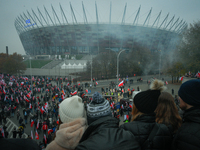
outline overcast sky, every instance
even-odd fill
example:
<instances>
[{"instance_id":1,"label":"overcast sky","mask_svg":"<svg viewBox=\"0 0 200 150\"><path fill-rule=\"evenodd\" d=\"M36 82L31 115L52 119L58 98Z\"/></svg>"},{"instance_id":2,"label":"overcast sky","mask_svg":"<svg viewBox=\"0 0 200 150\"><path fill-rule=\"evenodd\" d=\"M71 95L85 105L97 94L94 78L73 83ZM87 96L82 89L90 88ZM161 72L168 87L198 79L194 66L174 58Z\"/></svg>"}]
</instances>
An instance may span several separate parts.
<instances>
[{"instance_id":1,"label":"overcast sky","mask_svg":"<svg viewBox=\"0 0 200 150\"><path fill-rule=\"evenodd\" d=\"M192 24L200 20L200 0L96 0L99 16L99 22L108 22L109 20L110 2L112 2L112 22L116 22L121 23L125 5L127 2L127 9L125 19L125 23L132 23L139 7L141 5L140 17L138 23L143 23L152 6L152 12L151 17L149 23L153 22L156 18L162 9L162 13L160 18L161 22L166 16L169 12L169 20L175 15L175 20L179 17L185 21L189 24ZM70 9L69 0L0 0L0 53L6 53L6 45L9 49L9 54L16 52L20 54L25 54L25 52L18 35L14 25L14 20L22 13L27 11L27 9L30 13L32 8L36 12L37 6L43 13L44 11L43 5L45 6L50 14L52 14L51 5L52 4L57 14L60 16L60 12L59 3L61 4L64 11L69 22L72 21L71 13ZM83 22L82 1L83 1L85 8L87 16L89 22L96 22L95 13L95 0L71 0L71 3L75 13L78 22Z\"/></svg>"}]
</instances>

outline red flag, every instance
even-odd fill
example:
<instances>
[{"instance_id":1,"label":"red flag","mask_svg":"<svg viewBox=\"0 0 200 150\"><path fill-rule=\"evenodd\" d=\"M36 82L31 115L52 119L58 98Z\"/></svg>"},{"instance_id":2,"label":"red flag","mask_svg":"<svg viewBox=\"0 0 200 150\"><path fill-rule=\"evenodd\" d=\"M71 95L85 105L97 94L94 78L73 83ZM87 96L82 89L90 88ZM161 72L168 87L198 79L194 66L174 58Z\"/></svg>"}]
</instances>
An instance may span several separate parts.
<instances>
[{"instance_id":1,"label":"red flag","mask_svg":"<svg viewBox=\"0 0 200 150\"><path fill-rule=\"evenodd\" d=\"M129 115L126 115L127 120L129 120Z\"/></svg>"},{"instance_id":2,"label":"red flag","mask_svg":"<svg viewBox=\"0 0 200 150\"><path fill-rule=\"evenodd\" d=\"M84 90L88 93L88 89Z\"/></svg>"},{"instance_id":3,"label":"red flag","mask_svg":"<svg viewBox=\"0 0 200 150\"><path fill-rule=\"evenodd\" d=\"M118 86L119 87L124 85L123 82L124 81L121 81Z\"/></svg>"},{"instance_id":4,"label":"red flag","mask_svg":"<svg viewBox=\"0 0 200 150\"><path fill-rule=\"evenodd\" d=\"M77 84L80 85L80 82Z\"/></svg>"},{"instance_id":5,"label":"red flag","mask_svg":"<svg viewBox=\"0 0 200 150\"><path fill-rule=\"evenodd\" d=\"M31 98L31 90L26 96L29 98Z\"/></svg>"},{"instance_id":6,"label":"red flag","mask_svg":"<svg viewBox=\"0 0 200 150\"><path fill-rule=\"evenodd\" d=\"M35 139L39 140L39 136L37 131L36 129L35 135Z\"/></svg>"},{"instance_id":7,"label":"red flag","mask_svg":"<svg viewBox=\"0 0 200 150\"><path fill-rule=\"evenodd\" d=\"M40 128L39 127L39 120L38 120L36 129Z\"/></svg>"},{"instance_id":8,"label":"red flag","mask_svg":"<svg viewBox=\"0 0 200 150\"><path fill-rule=\"evenodd\" d=\"M98 85L98 82L96 80L96 85Z\"/></svg>"},{"instance_id":9,"label":"red flag","mask_svg":"<svg viewBox=\"0 0 200 150\"><path fill-rule=\"evenodd\" d=\"M48 102L46 102L44 108L47 109L48 107Z\"/></svg>"},{"instance_id":10,"label":"red flag","mask_svg":"<svg viewBox=\"0 0 200 150\"><path fill-rule=\"evenodd\" d=\"M17 107L16 105L14 108L14 111Z\"/></svg>"},{"instance_id":11,"label":"red flag","mask_svg":"<svg viewBox=\"0 0 200 150\"><path fill-rule=\"evenodd\" d=\"M33 139L33 134L31 129L31 139Z\"/></svg>"},{"instance_id":12,"label":"red flag","mask_svg":"<svg viewBox=\"0 0 200 150\"><path fill-rule=\"evenodd\" d=\"M47 144L47 139L45 133L44 136L45 144Z\"/></svg>"},{"instance_id":13,"label":"red flag","mask_svg":"<svg viewBox=\"0 0 200 150\"><path fill-rule=\"evenodd\" d=\"M63 99L61 100L64 100L64 96L63 93L61 98Z\"/></svg>"},{"instance_id":14,"label":"red flag","mask_svg":"<svg viewBox=\"0 0 200 150\"><path fill-rule=\"evenodd\" d=\"M53 133L53 129L48 129L48 136L52 131Z\"/></svg>"},{"instance_id":15,"label":"red flag","mask_svg":"<svg viewBox=\"0 0 200 150\"><path fill-rule=\"evenodd\" d=\"M33 126L34 122L31 118L31 128Z\"/></svg>"},{"instance_id":16,"label":"red flag","mask_svg":"<svg viewBox=\"0 0 200 150\"><path fill-rule=\"evenodd\" d=\"M55 97L58 97L58 94L56 93Z\"/></svg>"},{"instance_id":17,"label":"red flag","mask_svg":"<svg viewBox=\"0 0 200 150\"><path fill-rule=\"evenodd\" d=\"M69 82L68 81L67 86L69 86Z\"/></svg>"},{"instance_id":18,"label":"red flag","mask_svg":"<svg viewBox=\"0 0 200 150\"><path fill-rule=\"evenodd\" d=\"M169 82L165 81L166 85L168 85L168 83Z\"/></svg>"},{"instance_id":19,"label":"red flag","mask_svg":"<svg viewBox=\"0 0 200 150\"><path fill-rule=\"evenodd\" d=\"M26 97L24 94L24 97L25 101L30 102Z\"/></svg>"},{"instance_id":20,"label":"red flag","mask_svg":"<svg viewBox=\"0 0 200 150\"><path fill-rule=\"evenodd\" d=\"M57 124L59 124L59 118L57 121Z\"/></svg>"},{"instance_id":21,"label":"red flag","mask_svg":"<svg viewBox=\"0 0 200 150\"><path fill-rule=\"evenodd\" d=\"M133 105L129 104L129 107L132 108L132 106Z\"/></svg>"}]
</instances>

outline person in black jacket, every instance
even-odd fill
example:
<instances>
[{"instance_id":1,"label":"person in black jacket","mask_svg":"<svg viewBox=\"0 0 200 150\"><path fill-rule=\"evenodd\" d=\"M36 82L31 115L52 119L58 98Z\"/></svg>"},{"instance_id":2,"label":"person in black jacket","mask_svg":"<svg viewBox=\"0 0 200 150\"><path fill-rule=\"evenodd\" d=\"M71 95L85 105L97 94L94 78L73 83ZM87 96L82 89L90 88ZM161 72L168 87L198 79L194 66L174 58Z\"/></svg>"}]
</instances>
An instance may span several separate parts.
<instances>
[{"instance_id":1,"label":"person in black jacket","mask_svg":"<svg viewBox=\"0 0 200 150\"><path fill-rule=\"evenodd\" d=\"M125 129L123 130L129 131L134 135L142 150L147 149L159 149L165 150L163 149L169 150L171 147L172 137L171 133L173 132L164 124L159 124L155 122L156 116L154 112L157 106L158 101L158 97L160 96L161 91L165 89L164 84L165 83L159 80L155 80L152 84L151 83L150 90L140 92L140 93L136 94L133 101L134 103L132 107L132 122L121 125L120 128ZM127 141L132 142L132 138Z\"/></svg>"},{"instance_id":2,"label":"person in black jacket","mask_svg":"<svg viewBox=\"0 0 200 150\"><path fill-rule=\"evenodd\" d=\"M13 138L16 138L17 134L17 132L15 126L13 132L12 130L13 134Z\"/></svg>"},{"instance_id":3,"label":"person in black jacket","mask_svg":"<svg viewBox=\"0 0 200 150\"><path fill-rule=\"evenodd\" d=\"M78 150L89 150L87 149L94 150L108 150L106 149L112 150L110 149L117 150L126 149L126 150L130 149L131 150L139 150L140 148L139 143L135 140L135 136L130 132L119 128L119 120L113 117L112 118L111 109L108 101L103 98L102 97L97 91L93 95L93 99L89 105L88 106L87 115L88 127L84 133L78 145L75 149Z\"/></svg>"},{"instance_id":4,"label":"person in black jacket","mask_svg":"<svg viewBox=\"0 0 200 150\"><path fill-rule=\"evenodd\" d=\"M180 104L180 108L185 111L183 114L183 121L182 125L179 129L177 133L174 138L172 146L173 146L173 149L189 150L190 149L195 150L200 149L200 96L199 92L200 86L200 80L196 79L194 80L190 80L182 84L178 92Z\"/></svg>"}]
</instances>

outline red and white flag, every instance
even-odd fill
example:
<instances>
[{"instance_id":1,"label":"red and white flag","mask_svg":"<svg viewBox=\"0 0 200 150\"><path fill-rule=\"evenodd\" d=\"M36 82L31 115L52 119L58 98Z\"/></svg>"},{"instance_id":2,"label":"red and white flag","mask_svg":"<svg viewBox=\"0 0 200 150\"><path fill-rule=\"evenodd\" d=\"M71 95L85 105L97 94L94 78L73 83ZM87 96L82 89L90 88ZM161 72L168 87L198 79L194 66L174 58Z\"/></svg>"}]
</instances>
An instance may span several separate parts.
<instances>
[{"instance_id":1,"label":"red and white flag","mask_svg":"<svg viewBox=\"0 0 200 150\"><path fill-rule=\"evenodd\" d=\"M31 110L32 108L32 106L30 102L29 107Z\"/></svg>"},{"instance_id":2,"label":"red and white flag","mask_svg":"<svg viewBox=\"0 0 200 150\"><path fill-rule=\"evenodd\" d=\"M77 84L80 85L80 82Z\"/></svg>"},{"instance_id":3,"label":"red and white flag","mask_svg":"<svg viewBox=\"0 0 200 150\"><path fill-rule=\"evenodd\" d=\"M132 106L133 105L129 104L129 107L132 108Z\"/></svg>"},{"instance_id":4,"label":"red and white flag","mask_svg":"<svg viewBox=\"0 0 200 150\"><path fill-rule=\"evenodd\" d=\"M45 110L44 109L42 105L42 108L40 110L42 114L43 114Z\"/></svg>"},{"instance_id":5,"label":"red and white flag","mask_svg":"<svg viewBox=\"0 0 200 150\"><path fill-rule=\"evenodd\" d=\"M31 139L33 139L33 134L31 129Z\"/></svg>"},{"instance_id":6,"label":"red and white flag","mask_svg":"<svg viewBox=\"0 0 200 150\"><path fill-rule=\"evenodd\" d=\"M184 77L183 76L178 79L182 81Z\"/></svg>"},{"instance_id":7,"label":"red and white flag","mask_svg":"<svg viewBox=\"0 0 200 150\"><path fill-rule=\"evenodd\" d=\"M61 99L64 100L64 95L62 93Z\"/></svg>"},{"instance_id":8,"label":"red and white flag","mask_svg":"<svg viewBox=\"0 0 200 150\"><path fill-rule=\"evenodd\" d=\"M13 96L11 94L11 101L13 101Z\"/></svg>"},{"instance_id":9,"label":"red and white flag","mask_svg":"<svg viewBox=\"0 0 200 150\"><path fill-rule=\"evenodd\" d=\"M52 131L53 133L53 129L48 129L48 136Z\"/></svg>"},{"instance_id":10,"label":"red and white flag","mask_svg":"<svg viewBox=\"0 0 200 150\"><path fill-rule=\"evenodd\" d=\"M166 85L168 85L168 83L169 82L165 81Z\"/></svg>"},{"instance_id":11,"label":"red and white flag","mask_svg":"<svg viewBox=\"0 0 200 150\"><path fill-rule=\"evenodd\" d=\"M3 137L5 137L4 130L2 126L1 131L1 133Z\"/></svg>"},{"instance_id":12,"label":"red and white flag","mask_svg":"<svg viewBox=\"0 0 200 150\"><path fill-rule=\"evenodd\" d=\"M71 93L72 96L78 93L76 92L78 91L73 91L75 92Z\"/></svg>"},{"instance_id":13,"label":"red and white flag","mask_svg":"<svg viewBox=\"0 0 200 150\"><path fill-rule=\"evenodd\" d=\"M31 90L26 96L29 98L31 98Z\"/></svg>"},{"instance_id":14,"label":"red and white flag","mask_svg":"<svg viewBox=\"0 0 200 150\"><path fill-rule=\"evenodd\" d=\"M68 81L67 86L69 86L69 82Z\"/></svg>"},{"instance_id":15,"label":"red and white flag","mask_svg":"<svg viewBox=\"0 0 200 150\"><path fill-rule=\"evenodd\" d=\"M48 102L46 102L44 108L47 109L48 109Z\"/></svg>"},{"instance_id":16,"label":"red and white flag","mask_svg":"<svg viewBox=\"0 0 200 150\"><path fill-rule=\"evenodd\" d=\"M24 94L24 98L26 102L30 102L25 95Z\"/></svg>"},{"instance_id":17,"label":"red and white flag","mask_svg":"<svg viewBox=\"0 0 200 150\"><path fill-rule=\"evenodd\" d=\"M88 93L88 89L84 90Z\"/></svg>"},{"instance_id":18,"label":"red and white flag","mask_svg":"<svg viewBox=\"0 0 200 150\"><path fill-rule=\"evenodd\" d=\"M19 101L17 96L16 101L19 105Z\"/></svg>"},{"instance_id":19,"label":"red and white flag","mask_svg":"<svg viewBox=\"0 0 200 150\"><path fill-rule=\"evenodd\" d=\"M124 109L123 104L121 105L121 109Z\"/></svg>"},{"instance_id":20,"label":"red and white flag","mask_svg":"<svg viewBox=\"0 0 200 150\"><path fill-rule=\"evenodd\" d=\"M33 126L34 122L31 118L31 128Z\"/></svg>"},{"instance_id":21,"label":"red and white flag","mask_svg":"<svg viewBox=\"0 0 200 150\"><path fill-rule=\"evenodd\" d=\"M98 82L96 80L96 85L98 85Z\"/></svg>"},{"instance_id":22,"label":"red and white flag","mask_svg":"<svg viewBox=\"0 0 200 150\"><path fill-rule=\"evenodd\" d=\"M121 81L118 86L119 87L124 85L123 81Z\"/></svg>"},{"instance_id":23,"label":"red and white flag","mask_svg":"<svg viewBox=\"0 0 200 150\"><path fill-rule=\"evenodd\" d=\"M35 135L35 139L39 140L39 136L37 131L36 129Z\"/></svg>"},{"instance_id":24,"label":"red and white flag","mask_svg":"<svg viewBox=\"0 0 200 150\"><path fill-rule=\"evenodd\" d=\"M47 144L47 139L45 133L44 136L45 144Z\"/></svg>"},{"instance_id":25,"label":"red and white flag","mask_svg":"<svg viewBox=\"0 0 200 150\"><path fill-rule=\"evenodd\" d=\"M59 118L56 123L59 124Z\"/></svg>"},{"instance_id":26,"label":"red and white flag","mask_svg":"<svg viewBox=\"0 0 200 150\"><path fill-rule=\"evenodd\" d=\"M38 120L36 129L40 128L39 127L39 118Z\"/></svg>"}]
</instances>

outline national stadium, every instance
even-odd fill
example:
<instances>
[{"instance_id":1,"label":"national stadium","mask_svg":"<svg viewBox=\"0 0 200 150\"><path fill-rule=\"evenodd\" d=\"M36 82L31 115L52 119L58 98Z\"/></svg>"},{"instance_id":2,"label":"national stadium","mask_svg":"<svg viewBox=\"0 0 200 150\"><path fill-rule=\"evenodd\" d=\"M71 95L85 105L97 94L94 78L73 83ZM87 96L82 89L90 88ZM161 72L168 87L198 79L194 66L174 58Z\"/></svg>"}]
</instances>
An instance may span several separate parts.
<instances>
[{"instance_id":1,"label":"national stadium","mask_svg":"<svg viewBox=\"0 0 200 150\"><path fill-rule=\"evenodd\" d=\"M161 50L166 52L174 49L179 43L181 39L180 35L187 27L187 23L182 19L174 17L176 16L170 17L168 13L163 17L161 17L161 10L153 20L151 16L152 8L148 11L143 22L137 23L140 18L141 11L140 13L141 6L136 10L133 18L128 21L132 23L126 23L126 13L127 3L123 9L121 20L119 23L112 22L112 6L110 3L110 9L107 15L109 19L107 22L101 22L99 18L98 6L95 2L94 11L95 21L88 21L88 17L83 2L82 5L82 18L85 22L79 22L73 7L70 2L68 10L72 16L67 15L63 6L59 5L59 11L57 13L53 6L48 11L45 5L42 10L40 9L28 11L21 14L17 17L14 23L18 34L24 48L25 52L31 55L54 55L77 54L90 54L95 55L99 53L102 49L106 50L107 49L118 51L122 49L131 49L138 43L143 46L147 47L152 51L156 51ZM69 17L72 20L69 22Z\"/></svg>"}]
</instances>

